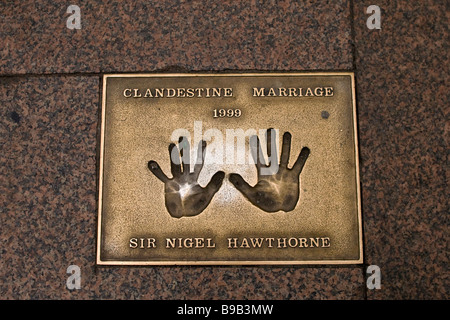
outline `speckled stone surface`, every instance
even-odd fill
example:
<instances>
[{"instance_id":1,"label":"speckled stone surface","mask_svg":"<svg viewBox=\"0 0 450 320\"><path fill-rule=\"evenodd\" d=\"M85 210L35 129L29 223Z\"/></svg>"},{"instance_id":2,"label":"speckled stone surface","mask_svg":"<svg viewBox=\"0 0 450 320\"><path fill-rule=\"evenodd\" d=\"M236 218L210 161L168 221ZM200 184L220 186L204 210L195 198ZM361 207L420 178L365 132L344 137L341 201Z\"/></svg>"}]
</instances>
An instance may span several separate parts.
<instances>
[{"instance_id":1,"label":"speckled stone surface","mask_svg":"<svg viewBox=\"0 0 450 320\"><path fill-rule=\"evenodd\" d=\"M9 1L0 3L0 175L0 299L448 299L450 287L448 273L448 100L448 5L443 1L383 1L375 3L364 1L318 1L314 2L274 1L105 1L82 1L82 30L67 30L66 25L68 3L61 1ZM334 267L96 267L95 262L97 215L97 137L101 99L101 72L161 71L165 70L185 71L306 70L352 70L356 72L365 250L365 264L360 266ZM382 30L369 30L366 26L366 6L377 3L382 9ZM381 290L367 290L365 268L372 263L381 267ZM66 289L66 269L71 263L81 267L81 290Z\"/></svg>"},{"instance_id":2,"label":"speckled stone surface","mask_svg":"<svg viewBox=\"0 0 450 320\"><path fill-rule=\"evenodd\" d=\"M0 221L1 225L0 238L2 245L0 253L0 297L11 299L72 299L127 299L131 298L152 299L362 299L364 295L364 275L360 266L307 268L299 267L152 267L143 268L95 267L97 210L96 203L97 194L96 159L98 114L99 108L99 78L78 76L47 76L43 77L14 77L0 78L0 100L2 104L0 123L1 166L0 171ZM67 267L73 264L78 265L82 273L82 289L71 291L66 288Z\"/></svg>"},{"instance_id":3,"label":"speckled stone surface","mask_svg":"<svg viewBox=\"0 0 450 320\"><path fill-rule=\"evenodd\" d=\"M126 72L162 70L175 67L186 71L233 70L300 70L323 69L347 69L352 67L350 1L317 1L313 2L281 1L227 1L207 0L185 1L181 0L149 1L102 1L96 0L84 1L79 5L81 14L81 30L71 30L66 27L66 21L70 15L66 11L70 3L66 1L1 1L0 6L0 35L2 42L0 49L0 74L99 72Z\"/></svg>"},{"instance_id":4,"label":"speckled stone surface","mask_svg":"<svg viewBox=\"0 0 450 320\"><path fill-rule=\"evenodd\" d=\"M364 226L366 263L380 266L382 278L382 290L368 290L367 297L371 299L448 299L450 287L448 265L449 233L448 148L449 94L449 43L448 24L449 2L442 1L376 1L382 10L382 21L381 30L370 30L364 25L368 16L364 10L373 2L365 1L355 1L355 11L356 56L362 196L364 215Z\"/></svg>"}]
</instances>

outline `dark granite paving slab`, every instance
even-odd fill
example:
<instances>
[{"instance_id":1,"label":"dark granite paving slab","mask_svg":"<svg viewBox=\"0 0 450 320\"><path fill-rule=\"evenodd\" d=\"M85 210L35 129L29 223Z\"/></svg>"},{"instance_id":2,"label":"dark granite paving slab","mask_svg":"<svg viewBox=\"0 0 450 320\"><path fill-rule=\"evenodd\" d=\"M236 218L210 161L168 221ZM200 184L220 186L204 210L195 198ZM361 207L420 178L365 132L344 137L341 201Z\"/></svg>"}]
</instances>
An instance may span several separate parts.
<instances>
[{"instance_id":1,"label":"dark granite paving slab","mask_svg":"<svg viewBox=\"0 0 450 320\"><path fill-rule=\"evenodd\" d=\"M215 70L287 70L352 69L352 42L351 38L350 1L345 1L226 1L198 0L194 1L107 1L91 0L78 3L81 11L81 29L67 29L66 21L70 15L66 12L71 1L0 1L0 75L23 74L137 72L168 70L202 71Z\"/></svg>"},{"instance_id":2,"label":"dark granite paving slab","mask_svg":"<svg viewBox=\"0 0 450 320\"><path fill-rule=\"evenodd\" d=\"M368 290L368 299L449 299L448 245L449 241L448 170L449 76L449 44L448 23L449 3L445 1L355 1L354 11L355 15L357 87L360 145L362 193L363 202L366 263L380 266L382 278L382 288L378 290ZM382 8L381 30L369 30L366 26L366 7L375 3Z\"/></svg>"},{"instance_id":3,"label":"dark granite paving slab","mask_svg":"<svg viewBox=\"0 0 450 320\"><path fill-rule=\"evenodd\" d=\"M363 271L360 266L336 267L160 267L131 268L119 267L96 267L95 262L97 215L96 172L97 125L100 101L98 77L67 76L0 77L0 226L0 298L8 299L217 299L363 299L365 285ZM81 270L81 289L70 291L66 287L68 265L78 265Z\"/></svg>"}]
</instances>

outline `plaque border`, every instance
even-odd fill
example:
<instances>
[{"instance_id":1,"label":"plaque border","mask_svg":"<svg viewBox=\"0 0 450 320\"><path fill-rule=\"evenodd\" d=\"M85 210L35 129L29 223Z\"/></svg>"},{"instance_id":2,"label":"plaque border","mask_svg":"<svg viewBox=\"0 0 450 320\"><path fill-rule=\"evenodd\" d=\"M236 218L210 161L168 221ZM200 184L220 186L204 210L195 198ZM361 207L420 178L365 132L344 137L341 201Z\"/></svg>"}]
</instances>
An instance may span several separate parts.
<instances>
[{"instance_id":1,"label":"plaque border","mask_svg":"<svg viewBox=\"0 0 450 320\"><path fill-rule=\"evenodd\" d=\"M98 184L98 203L97 226L96 265L103 266L215 266L252 266L269 265L273 266L314 265L348 265L363 264L363 240L362 219L361 196L360 174L358 140L355 74L349 71L341 71L325 72L263 72L259 73L253 72L213 73L127 73L102 74L102 91L100 141L99 159ZM244 76L258 77L267 76L349 76L351 80L354 140L357 202L359 243L359 259L335 260L314 260L294 261L290 260L286 261L282 260L212 260L196 261L190 260L166 261L162 260L158 261L126 260L101 260L101 248L102 204L103 182L103 165L105 132L106 106L106 86L108 78L127 77L238 77Z\"/></svg>"}]
</instances>

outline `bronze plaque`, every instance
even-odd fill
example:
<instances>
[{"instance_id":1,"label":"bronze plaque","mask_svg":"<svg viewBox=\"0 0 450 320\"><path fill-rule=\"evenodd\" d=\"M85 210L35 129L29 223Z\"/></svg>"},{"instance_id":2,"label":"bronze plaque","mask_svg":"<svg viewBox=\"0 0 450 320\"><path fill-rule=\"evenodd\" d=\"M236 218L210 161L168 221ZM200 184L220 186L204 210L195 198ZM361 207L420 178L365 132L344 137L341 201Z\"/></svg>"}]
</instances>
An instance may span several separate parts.
<instances>
[{"instance_id":1,"label":"bronze plaque","mask_svg":"<svg viewBox=\"0 0 450 320\"><path fill-rule=\"evenodd\" d=\"M349 264L362 263L362 235L354 80L353 72L327 73L185 74L130 74L104 75L100 155L97 263L101 265L166 265Z\"/></svg>"}]
</instances>

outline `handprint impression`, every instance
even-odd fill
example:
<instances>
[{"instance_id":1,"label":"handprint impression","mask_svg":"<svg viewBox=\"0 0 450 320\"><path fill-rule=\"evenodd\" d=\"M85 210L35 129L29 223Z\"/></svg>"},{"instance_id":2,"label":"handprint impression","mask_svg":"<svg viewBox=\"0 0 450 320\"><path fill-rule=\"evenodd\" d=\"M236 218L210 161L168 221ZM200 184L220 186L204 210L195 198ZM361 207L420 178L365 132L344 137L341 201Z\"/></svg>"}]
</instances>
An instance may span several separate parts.
<instances>
[{"instance_id":1,"label":"handprint impression","mask_svg":"<svg viewBox=\"0 0 450 320\"><path fill-rule=\"evenodd\" d=\"M307 147L303 147L295 163L290 170L288 167L291 143L291 134L288 132L284 133L280 162L279 167L272 164L278 164L277 153L272 154L272 133L275 137L275 130L269 128L266 132L267 152L269 159L269 166L265 165L259 140L257 136L252 137L250 143L252 154L256 165L258 177L258 181L256 185L252 187L238 174L231 174L229 177L230 182L254 205L267 212L276 212L281 210L287 212L292 211L295 207L298 201L300 193L299 185L300 183L300 174L309 155L310 151ZM274 150L277 150L276 145L276 141L273 141L275 145ZM272 170L273 166L279 170Z\"/></svg>"},{"instance_id":2,"label":"handprint impression","mask_svg":"<svg viewBox=\"0 0 450 320\"><path fill-rule=\"evenodd\" d=\"M209 204L212 198L222 185L225 173L221 171L215 173L205 188L201 187L197 181L203 166L205 156L206 142L202 141L200 142L195 165L192 174L190 171L190 145L185 137L179 138L180 152L174 143L169 145L169 149L171 164L171 170L173 178L169 179L163 172L157 162L153 161L148 161L148 168L155 176L165 184L165 204L169 214L173 217L180 218L184 216L194 216L200 214ZM181 154L181 165L179 159Z\"/></svg>"}]
</instances>

